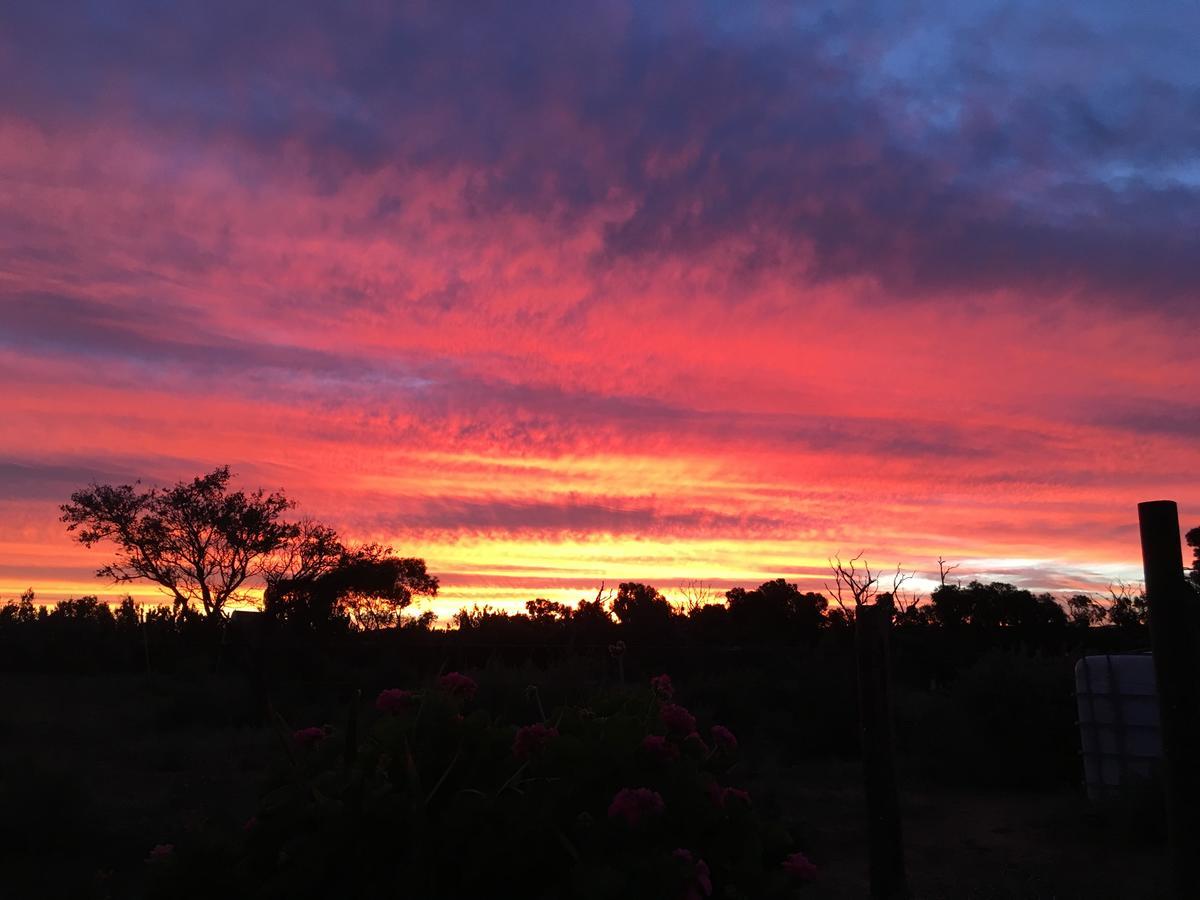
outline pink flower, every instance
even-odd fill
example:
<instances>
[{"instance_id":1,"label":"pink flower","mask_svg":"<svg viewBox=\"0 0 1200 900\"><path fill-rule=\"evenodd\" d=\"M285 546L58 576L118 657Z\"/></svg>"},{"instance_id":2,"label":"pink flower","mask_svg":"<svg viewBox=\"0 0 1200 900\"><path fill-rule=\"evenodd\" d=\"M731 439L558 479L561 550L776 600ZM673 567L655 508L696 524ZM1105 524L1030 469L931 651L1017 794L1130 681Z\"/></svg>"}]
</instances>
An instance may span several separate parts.
<instances>
[{"instance_id":1,"label":"pink flower","mask_svg":"<svg viewBox=\"0 0 1200 900\"><path fill-rule=\"evenodd\" d=\"M663 762L669 762L679 758L679 750L678 746L668 741L666 737L658 735L648 735L643 740L641 745L643 750L652 757Z\"/></svg>"},{"instance_id":2,"label":"pink flower","mask_svg":"<svg viewBox=\"0 0 1200 900\"><path fill-rule=\"evenodd\" d=\"M317 743L326 737L326 732L322 727L312 726L298 730L293 733L293 739L299 746L308 746Z\"/></svg>"},{"instance_id":3,"label":"pink flower","mask_svg":"<svg viewBox=\"0 0 1200 900\"><path fill-rule=\"evenodd\" d=\"M646 788L622 788L614 797L608 810L608 817L613 818L623 818L629 826L633 827L646 817L661 814L665 807L664 801L658 793Z\"/></svg>"},{"instance_id":4,"label":"pink flower","mask_svg":"<svg viewBox=\"0 0 1200 900\"><path fill-rule=\"evenodd\" d=\"M439 686L453 695L469 701L474 695L478 689L478 685L472 678L457 672L451 672L442 676L439 680Z\"/></svg>"},{"instance_id":5,"label":"pink flower","mask_svg":"<svg viewBox=\"0 0 1200 900\"><path fill-rule=\"evenodd\" d=\"M150 852L147 861L150 862L157 862L165 860L171 857L174 852L174 845L169 843L157 844Z\"/></svg>"},{"instance_id":6,"label":"pink flower","mask_svg":"<svg viewBox=\"0 0 1200 900\"><path fill-rule=\"evenodd\" d=\"M742 789L731 787L726 787L722 793L722 806L726 805L731 800L735 800L748 806L751 805L751 798L748 792Z\"/></svg>"},{"instance_id":7,"label":"pink flower","mask_svg":"<svg viewBox=\"0 0 1200 900\"><path fill-rule=\"evenodd\" d=\"M650 682L653 692L664 700L669 701L673 698L674 690L670 676L666 674L662 674L651 678Z\"/></svg>"},{"instance_id":8,"label":"pink flower","mask_svg":"<svg viewBox=\"0 0 1200 900\"><path fill-rule=\"evenodd\" d=\"M243 826L243 830L247 832L254 830L258 824L258 819L253 815L247 819Z\"/></svg>"},{"instance_id":9,"label":"pink flower","mask_svg":"<svg viewBox=\"0 0 1200 900\"><path fill-rule=\"evenodd\" d=\"M520 728L517 732L512 748L512 752L517 759L522 760L526 759L545 748L552 740L558 737L558 730L554 727L549 727L541 723L536 723Z\"/></svg>"},{"instance_id":10,"label":"pink flower","mask_svg":"<svg viewBox=\"0 0 1200 900\"><path fill-rule=\"evenodd\" d=\"M660 707L660 717L669 730L685 734L695 731L696 719L685 707L672 703L666 703Z\"/></svg>"},{"instance_id":11,"label":"pink flower","mask_svg":"<svg viewBox=\"0 0 1200 900\"><path fill-rule=\"evenodd\" d=\"M681 848L674 851L672 855L676 860L680 862L687 878L684 900L701 900L712 895L711 873L704 860L696 860L690 851Z\"/></svg>"},{"instance_id":12,"label":"pink flower","mask_svg":"<svg viewBox=\"0 0 1200 900\"><path fill-rule=\"evenodd\" d=\"M796 852L787 857L782 866L789 874L802 881L811 881L816 879L818 872L817 868L802 852Z\"/></svg>"},{"instance_id":13,"label":"pink flower","mask_svg":"<svg viewBox=\"0 0 1200 900\"><path fill-rule=\"evenodd\" d=\"M729 755L737 752L738 748L738 743L736 738L732 732L726 727L719 725L714 725L711 730L711 735L716 746Z\"/></svg>"},{"instance_id":14,"label":"pink flower","mask_svg":"<svg viewBox=\"0 0 1200 900\"><path fill-rule=\"evenodd\" d=\"M382 690L375 700L375 706L379 711L392 714L398 714L404 711L412 705L415 695L409 691L397 688Z\"/></svg>"}]
</instances>

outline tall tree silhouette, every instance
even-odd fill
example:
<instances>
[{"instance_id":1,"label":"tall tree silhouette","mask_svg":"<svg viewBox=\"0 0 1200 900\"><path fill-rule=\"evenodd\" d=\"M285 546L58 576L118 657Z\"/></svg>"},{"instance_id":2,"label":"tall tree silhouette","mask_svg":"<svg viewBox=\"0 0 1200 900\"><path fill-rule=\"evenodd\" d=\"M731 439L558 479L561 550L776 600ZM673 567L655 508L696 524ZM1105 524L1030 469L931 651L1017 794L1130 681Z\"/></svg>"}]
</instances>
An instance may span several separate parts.
<instances>
[{"instance_id":1,"label":"tall tree silhouette","mask_svg":"<svg viewBox=\"0 0 1200 900\"><path fill-rule=\"evenodd\" d=\"M280 492L266 493L262 488L250 493L230 490L231 468L222 465L208 474L165 488L140 489L137 485L92 485L71 495L70 502L61 506L61 519L79 542L88 547L110 540L116 547L117 559L99 569L96 574L122 584L142 579L159 585L172 596L177 613L200 605L208 616L221 616L228 601L238 596L248 581L264 574L272 557L298 535L298 526L281 518L293 504Z\"/></svg>"}]
</instances>

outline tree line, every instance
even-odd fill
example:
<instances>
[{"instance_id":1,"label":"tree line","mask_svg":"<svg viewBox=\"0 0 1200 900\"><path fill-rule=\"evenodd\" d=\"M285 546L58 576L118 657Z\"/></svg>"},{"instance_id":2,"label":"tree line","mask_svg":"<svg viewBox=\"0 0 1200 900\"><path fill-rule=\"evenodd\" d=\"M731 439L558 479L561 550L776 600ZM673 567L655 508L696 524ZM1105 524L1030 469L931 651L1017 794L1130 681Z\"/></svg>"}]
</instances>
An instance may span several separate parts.
<instances>
[{"instance_id":1,"label":"tree line","mask_svg":"<svg viewBox=\"0 0 1200 900\"><path fill-rule=\"evenodd\" d=\"M85 548L111 542L116 558L96 571L98 576L119 584L145 580L157 585L171 597L173 613L181 618L198 611L211 618L223 618L230 604L249 597L251 588L261 583L265 610L273 616L302 626L380 628L394 624L400 611L411 603L414 596L436 596L439 584L421 559L398 556L392 548L377 544L347 545L334 529L309 519L291 520L286 517L296 504L281 492L232 490L230 467L224 466L169 488L95 484L73 493L61 510L67 529Z\"/></svg>"},{"instance_id":2,"label":"tree line","mask_svg":"<svg viewBox=\"0 0 1200 900\"><path fill-rule=\"evenodd\" d=\"M85 619L154 627L225 621L231 604L248 599L254 587L261 586L265 616L295 632L319 634L432 626L433 615L402 616L416 597L435 597L440 585L421 559L402 556L380 543L350 545L332 528L309 519L287 517L295 505L283 492L233 490L228 465L168 488L95 484L73 493L61 510L67 529L84 547L110 543L116 554L96 574L119 584L145 580L160 586L172 600L170 608L144 609L127 600L113 611L93 597L64 601L51 609L35 607L32 592L0 608L0 629L43 623L78 629ZM821 630L838 630L851 624L858 605L877 602L891 607L897 628L977 633L1002 632L1022 641L1057 641L1065 631L1104 625L1132 631L1146 624L1145 595L1121 583L1113 586L1106 604L1083 592L1062 600L1004 583L951 583L952 567L939 560L941 583L926 599L903 589L906 578L898 569L889 586L857 557L831 563L834 580L825 593L805 591L781 578L718 595L701 587L686 591L684 604L673 603L654 586L630 581L572 605L544 599L527 601L524 613L511 613L486 606L460 610L451 620L458 632L515 640L560 639L597 643L627 635L641 642L672 642L683 630L706 641L764 643L811 641ZM1200 526L1186 534L1193 557L1189 579L1200 587Z\"/></svg>"}]
</instances>

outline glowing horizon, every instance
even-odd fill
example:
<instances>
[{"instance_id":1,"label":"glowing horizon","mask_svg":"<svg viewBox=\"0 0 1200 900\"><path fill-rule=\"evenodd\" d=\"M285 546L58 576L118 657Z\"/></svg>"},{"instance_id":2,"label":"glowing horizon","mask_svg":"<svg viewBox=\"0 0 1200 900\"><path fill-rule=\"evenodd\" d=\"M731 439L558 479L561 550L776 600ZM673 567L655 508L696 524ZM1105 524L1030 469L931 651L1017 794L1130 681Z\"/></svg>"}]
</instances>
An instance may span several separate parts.
<instances>
[{"instance_id":1,"label":"glowing horizon","mask_svg":"<svg viewBox=\"0 0 1200 900\"><path fill-rule=\"evenodd\" d=\"M91 577L106 555L71 544L56 507L89 481L169 483L230 463L241 486L278 488L351 540L388 542L442 578L441 616L477 602L513 608L534 597L578 601L603 582L646 581L668 592L687 580L750 586L781 576L818 590L835 552L932 577L938 555L962 565L956 574L1002 579L1039 590L1094 590L1141 576L1135 503L1164 496L1179 501L1184 528L1200 523L1200 373L1192 325L1200 302L1200 177L1188 101L1199 89L1183 12L976 2L932 10L799 11L751 2L715 15L667 5L557 3L460 15L434 5L354 9L331 21L321 4L298 2L275 14L216 1L197 19L115 1L72 9L6 11L0 37L0 417L0 601L32 587L42 599L127 593ZM1122 61L1098 78L1096 60Z\"/></svg>"}]
</instances>

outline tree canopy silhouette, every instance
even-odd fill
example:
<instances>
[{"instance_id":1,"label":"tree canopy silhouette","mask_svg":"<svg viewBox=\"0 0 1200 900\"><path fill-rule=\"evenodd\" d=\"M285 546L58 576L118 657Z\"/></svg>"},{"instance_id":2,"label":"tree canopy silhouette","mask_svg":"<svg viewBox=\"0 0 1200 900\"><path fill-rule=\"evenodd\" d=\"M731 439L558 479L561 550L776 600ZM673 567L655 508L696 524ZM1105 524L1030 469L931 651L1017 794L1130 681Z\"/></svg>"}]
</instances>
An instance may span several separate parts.
<instances>
[{"instance_id":1,"label":"tree canopy silhouette","mask_svg":"<svg viewBox=\"0 0 1200 900\"><path fill-rule=\"evenodd\" d=\"M424 559L397 557L392 547L370 544L355 548L345 548L332 529L313 523L301 523L301 532L289 555L291 563L267 575L267 587L264 593L264 610L273 617L316 632L355 625L364 630L374 630L395 625L399 612L411 604L414 596L436 596L439 586L438 578L427 573Z\"/></svg>"},{"instance_id":2,"label":"tree canopy silhouette","mask_svg":"<svg viewBox=\"0 0 1200 900\"><path fill-rule=\"evenodd\" d=\"M92 485L71 495L70 502L61 506L61 519L82 545L89 547L108 540L115 544L118 558L96 572L121 584L143 579L161 586L172 596L177 614L200 605L208 616L220 616L227 602L239 595L248 580L265 574L273 556L298 536L300 527L281 518L293 504L280 492L267 493L262 488L250 493L230 490L231 468L222 465L208 474L164 488L141 489L136 485Z\"/></svg>"},{"instance_id":3,"label":"tree canopy silhouette","mask_svg":"<svg viewBox=\"0 0 1200 900\"><path fill-rule=\"evenodd\" d=\"M726 599L733 628L743 640L758 638L769 641L783 641L801 635L812 638L823 623L828 602L823 595L811 592L801 592L796 585L779 578L762 584L753 590L734 588L726 592Z\"/></svg>"}]
</instances>

